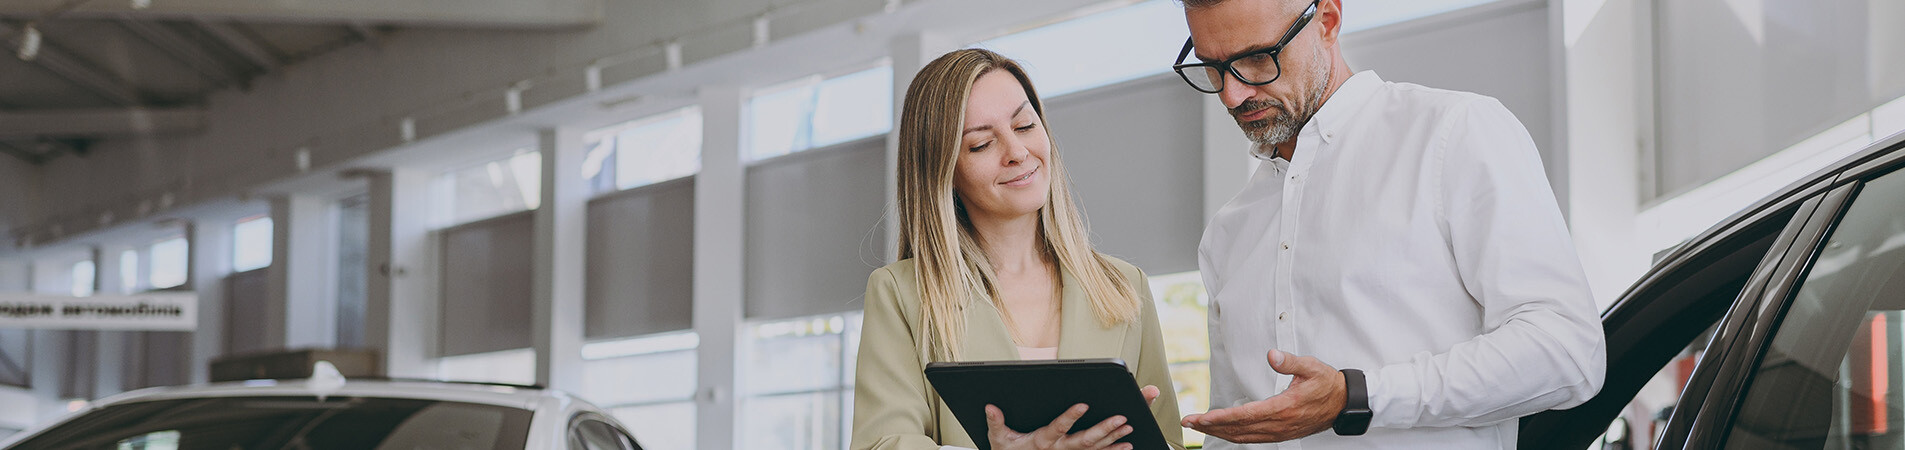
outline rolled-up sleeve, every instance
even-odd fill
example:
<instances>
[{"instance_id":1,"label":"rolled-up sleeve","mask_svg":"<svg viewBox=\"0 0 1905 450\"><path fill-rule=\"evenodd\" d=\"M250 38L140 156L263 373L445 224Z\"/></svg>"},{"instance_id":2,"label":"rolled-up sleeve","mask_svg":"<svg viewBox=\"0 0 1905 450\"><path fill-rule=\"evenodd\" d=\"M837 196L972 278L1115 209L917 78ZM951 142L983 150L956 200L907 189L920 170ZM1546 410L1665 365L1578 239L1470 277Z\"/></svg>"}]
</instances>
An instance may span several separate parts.
<instances>
[{"instance_id":1,"label":"rolled-up sleeve","mask_svg":"<svg viewBox=\"0 0 1905 450\"><path fill-rule=\"evenodd\" d=\"M1454 107L1433 150L1441 160L1439 208L1462 284L1483 309L1483 334L1438 354L1423 352L1402 363L1389 364L1368 375L1374 426L1393 428L1489 425L1550 409L1574 407L1588 400L1601 389L1605 370L1605 338L1585 274L1546 177L1534 143L1514 116L1494 99L1478 99Z\"/></svg>"}]
</instances>

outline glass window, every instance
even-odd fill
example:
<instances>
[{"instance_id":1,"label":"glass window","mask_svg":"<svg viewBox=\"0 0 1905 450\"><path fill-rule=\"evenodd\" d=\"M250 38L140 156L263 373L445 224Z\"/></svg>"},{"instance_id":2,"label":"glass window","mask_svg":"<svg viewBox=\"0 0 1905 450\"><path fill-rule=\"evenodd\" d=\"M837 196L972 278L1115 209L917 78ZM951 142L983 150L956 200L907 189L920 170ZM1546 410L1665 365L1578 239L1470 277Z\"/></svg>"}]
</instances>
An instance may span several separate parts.
<instances>
[{"instance_id":1,"label":"glass window","mask_svg":"<svg viewBox=\"0 0 1905 450\"><path fill-rule=\"evenodd\" d=\"M1169 61L1178 51L1189 34L1181 7L1171 0L1152 0L1138 4L1084 16L980 42L974 46L992 50L1021 62L1042 97L1050 98L1081 90L1170 71Z\"/></svg>"},{"instance_id":2,"label":"glass window","mask_svg":"<svg viewBox=\"0 0 1905 450\"><path fill-rule=\"evenodd\" d=\"M120 404L85 414L17 444L16 448L87 448L150 449L179 447L216 449L229 448L406 448L522 449L527 443L531 411L510 407L432 400L333 396L319 402L315 397L231 397L173 399Z\"/></svg>"},{"instance_id":3,"label":"glass window","mask_svg":"<svg viewBox=\"0 0 1905 450\"><path fill-rule=\"evenodd\" d=\"M853 362L857 357L859 330L863 314L854 313L750 324L744 361L742 423L746 448L819 450L845 448L851 420Z\"/></svg>"},{"instance_id":4,"label":"glass window","mask_svg":"<svg viewBox=\"0 0 1905 450\"><path fill-rule=\"evenodd\" d=\"M1208 297L1199 272L1194 271L1150 277L1151 294L1157 309L1171 376L1174 384L1181 416L1209 411L1210 379L1209 367L1210 349L1208 331ZM1186 445L1202 445L1205 435L1185 427Z\"/></svg>"},{"instance_id":5,"label":"glass window","mask_svg":"<svg viewBox=\"0 0 1905 450\"><path fill-rule=\"evenodd\" d=\"M583 386L578 394L608 411L626 426L644 448L694 448L696 421L693 396L697 386L697 357L698 335L692 332L683 332L616 340L586 343L582 349Z\"/></svg>"},{"instance_id":6,"label":"glass window","mask_svg":"<svg viewBox=\"0 0 1905 450\"><path fill-rule=\"evenodd\" d=\"M833 78L823 78L816 75L765 88L749 100L746 111L744 139L749 160L758 160L884 133L891 129L893 100L892 71L890 63L883 63L877 67Z\"/></svg>"},{"instance_id":7,"label":"glass window","mask_svg":"<svg viewBox=\"0 0 1905 450\"><path fill-rule=\"evenodd\" d=\"M1786 309L1747 390L1727 441L1727 448L1905 448L1905 350L1905 336L1901 326L1905 316L1905 252L1905 188L1905 174L1894 173L1866 184L1828 237Z\"/></svg>"},{"instance_id":8,"label":"glass window","mask_svg":"<svg viewBox=\"0 0 1905 450\"><path fill-rule=\"evenodd\" d=\"M496 352L451 356L438 359L436 379L450 381L458 381L500 383L522 385L532 385L536 383L537 358L535 349L517 349Z\"/></svg>"},{"instance_id":9,"label":"glass window","mask_svg":"<svg viewBox=\"0 0 1905 450\"><path fill-rule=\"evenodd\" d=\"M598 193L631 188L691 175L699 171L702 133L702 118L699 107L689 107L592 131L583 137L588 147L581 175L590 180L591 190Z\"/></svg>"},{"instance_id":10,"label":"glass window","mask_svg":"<svg viewBox=\"0 0 1905 450\"><path fill-rule=\"evenodd\" d=\"M92 296L95 292L96 266L94 262L90 260L75 262L71 269L71 295L78 297Z\"/></svg>"},{"instance_id":11,"label":"glass window","mask_svg":"<svg viewBox=\"0 0 1905 450\"><path fill-rule=\"evenodd\" d=\"M368 217L369 199L367 195L359 195L341 200L337 205L336 294L336 347L341 348L358 348L364 346L365 323L367 295L369 222Z\"/></svg>"},{"instance_id":12,"label":"glass window","mask_svg":"<svg viewBox=\"0 0 1905 450\"><path fill-rule=\"evenodd\" d=\"M1359 1L1343 2L1344 14L1344 32L1349 33L1424 17L1493 2L1500 0L1363 0Z\"/></svg>"},{"instance_id":13,"label":"glass window","mask_svg":"<svg viewBox=\"0 0 1905 450\"><path fill-rule=\"evenodd\" d=\"M609 408L611 415L624 424L639 444L648 449L690 449L697 448L695 434L697 409L693 401L675 402L615 408Z\"/></svg>"},{"instance_id":14,"label":"glass window","mask_svg":"<svg viewBox=\"0 0 1905 450\"><path fill-rule=\"evenodd\" d=\"M0 329L0 385L29 388L33 364L31 340L33 331L24 329Z\"/></svg>"},{"instance_id":15,"label":"glass window","mask_svg":"<svg viewBox=\"0 0 1905 450\"><path fill-rule=\"evenodd\" d=\"M233 229L233 272L243 272L268 267L272 261L273 227L272 218L265 216L255 216L237 221Z\"/></svg>"},{"instance_id":16,"label":"glass window","mask_svg":"<svg viewBox=\"0 0 1905 450\"><path fill-rule=\"evenodd\" d=\"M151 289L162 289L180 286L186 283L189 264L189 246L187 240L182 236L162 240L152 245L148 250L151 262L147 285Z\"/></svg>"},{"instance_id":17,"label":"glass window","mask_svg":"<svg viewBox=\"0 0 1905 450\"><path fill-rule=\"evenodd\" d=\"M122 293L128 294L139 291L138 285L140 280L138 275L139 263L138 254L136 250L127 250L122 252L119 259L120 269L120 280Z\"/></svg>"},{"instance_id":18,"label":"glass window","mask_svg":"<svg viewBox=\"0 0 1905 450\"><path fill-rule=\"evenodd\" d=\"M539 153L528 147L516 151L514 155L447 172L437 178L433 188L437 201L435 215L437 225L445 227L536 208L540 201L540 181L541 159Z\"/></svg>"}]
</instances>

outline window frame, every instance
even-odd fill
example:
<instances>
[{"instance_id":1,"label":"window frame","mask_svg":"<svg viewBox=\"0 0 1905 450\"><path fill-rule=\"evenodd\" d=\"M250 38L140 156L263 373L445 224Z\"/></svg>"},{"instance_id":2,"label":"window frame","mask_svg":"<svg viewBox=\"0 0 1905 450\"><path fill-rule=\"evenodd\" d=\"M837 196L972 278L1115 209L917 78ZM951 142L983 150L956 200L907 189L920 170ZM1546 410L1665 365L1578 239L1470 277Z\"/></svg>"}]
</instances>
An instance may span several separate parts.
<instances>
[{"instance_id":1,"label":"window frame","mask_svg":"<svg viewBox=\"0 0 1905 450\"><path fill-rule=\"evenodd\" d=\"M1708 388L1709 400L1700 406L1702 413L1692 419L1685 443L1691 446L1717 448L1724 446L1743 407L1745 394L1755 381L1756 369L1764 358L1780 325L1827 241L1858 197L1858 193L1868 181L1889 175L1905 176L1905 148L1900 140L1905 134L1889 138L1891 151L1856 165L1836 177L1832 191L1822 197L1822 204L1805 226L1801 238L1788 253L1789 260L1782 262L1780 274L1767 289L1765 306L1750 319L1753 332L1742 339L1751 338L1728 356L1730 365L1721 367L1727 377Z\"/></svg>"},{"instance_id":2,"label":"window frame","mask_svg":"<svg viewBox=\"0 0 1905 450\"><path fill-rule=\"evenodd\" d=\"M608 415L592 411L580 411L571 416L565 429L565 441L571 443L578 442L577 439L584 423L593 422L604 424L618 436L631 446L633 450L642 450L643 448L640 444L625 427Z\"/></svg>"},{"instance_id":3,"label":"window frame","mask_svg":"<svg viewBox=\"0 0 1905 450\"><path fill-rule=\"evenodd\" d=\"M1823 242L1830 225L1836 224L1858 186L1865 181L1905 167L1905 132L1879 141L1859 154L1809 176L1729 218L1674 249L1602 315L1608 339L1609 374L1630 368L1625 359L1637 332L1644 338L1653 331L1652 325L1635 319L1680 310L1663 308L1656 292L1686 281L1687 268L1714 262L1710 255L1753 242L1764 235L1753 234L1754 240L1741 240L1742 233L1756 233L1754 228L1776 226L1768 221L1789 213L1793 214L1776 233L1775 241L1753 270L1749 280L1716 325L1705 355L1694 370L1665 428L1661 430L1657 448L1717 448L1724 444L1752 372L1770 339L1770 333ZM1567 410L1545 412L1522 419L1521 445L1530 448L1582 448L1603 433L1627 402L1632 401L1634 387L1617 384L1617 377L1610 380L1590 403ZM1695 302L1682 299L1682 309Z\"/></svg>"}]
</instances>

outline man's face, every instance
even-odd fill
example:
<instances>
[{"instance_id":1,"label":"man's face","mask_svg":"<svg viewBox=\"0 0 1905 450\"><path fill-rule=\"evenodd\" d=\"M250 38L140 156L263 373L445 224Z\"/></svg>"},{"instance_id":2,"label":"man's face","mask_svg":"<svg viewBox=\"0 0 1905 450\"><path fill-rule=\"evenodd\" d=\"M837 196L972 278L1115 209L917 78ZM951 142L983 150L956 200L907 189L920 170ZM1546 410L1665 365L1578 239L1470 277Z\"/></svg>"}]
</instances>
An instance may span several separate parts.
<instances>
[{"instance_id":1,"label":"man's face","mask_svg":"<svg viewBox=\"0 0 1905 450\"><path fill-rule=\"evenodd\" d=\"M1222 92L1217 94L1249 138L1261 148L1289 141L1321 106L1323 95L1328 88L1331 61L1321 44L1322 12L1329 2L1320 3L1318 15L1277 56L1282 75L1274 82L1260 86L1246 85L1230 74L1226 74ZM1205 61L1225 61L1237 55L1274 46L1308 6L1310 1L1274 0L1228 0L1212 6L1185 10L1187 21L1194 42L1195 58Z\"/></svg>"}]
</instances>

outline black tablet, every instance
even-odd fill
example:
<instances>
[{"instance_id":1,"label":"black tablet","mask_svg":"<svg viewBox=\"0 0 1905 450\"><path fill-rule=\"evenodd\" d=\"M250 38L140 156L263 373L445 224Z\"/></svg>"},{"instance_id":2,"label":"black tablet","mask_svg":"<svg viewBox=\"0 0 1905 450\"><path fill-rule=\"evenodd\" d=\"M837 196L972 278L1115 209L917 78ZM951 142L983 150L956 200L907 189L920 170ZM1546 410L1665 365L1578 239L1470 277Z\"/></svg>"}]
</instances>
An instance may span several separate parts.
<instances>
[{"instance_id":1,"label":"black tablet","mask_svg":"<svg viewBox=\"0 0 1905 450\"><path fill-rule=\"evenodd\" d=\"M1004 415L1006 426L1020 432L1029 432L1048 425L1068 408L1080 403L1088 404L1088 410L1075 424L1071 432L1083 431L1115 415L1123 415L1134 430L1117 442L1131 442L1136 450L1170 449L1133 376L1122 361L1115 359L1079 359L1075 360L949 362L930 363L925 369L926 377L962 426L982 450L989 450L984 406L990 404L999 407Z\"/></svg>"}]
</instances>

